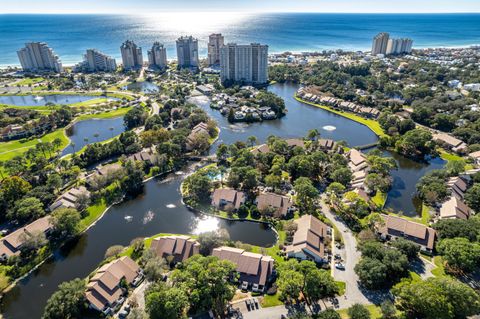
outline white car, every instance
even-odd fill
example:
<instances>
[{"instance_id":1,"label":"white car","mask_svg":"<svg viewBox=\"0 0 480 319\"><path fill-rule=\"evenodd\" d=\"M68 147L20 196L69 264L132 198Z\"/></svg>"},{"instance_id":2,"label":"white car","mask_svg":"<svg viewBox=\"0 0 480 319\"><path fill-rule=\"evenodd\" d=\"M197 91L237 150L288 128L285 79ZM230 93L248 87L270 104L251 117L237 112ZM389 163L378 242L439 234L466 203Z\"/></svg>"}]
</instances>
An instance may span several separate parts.
<instances>
[{"instance_id":1,"label":"white car","mask_svg":"<svg viewBox=\"0 0 480 319\"><path fill-rule=\"evenodd\" d=\"M335 268L336 268L340 270L345 270L345 266L341 263L339 262L335 264Z\"/></svg>"}]
</instances>

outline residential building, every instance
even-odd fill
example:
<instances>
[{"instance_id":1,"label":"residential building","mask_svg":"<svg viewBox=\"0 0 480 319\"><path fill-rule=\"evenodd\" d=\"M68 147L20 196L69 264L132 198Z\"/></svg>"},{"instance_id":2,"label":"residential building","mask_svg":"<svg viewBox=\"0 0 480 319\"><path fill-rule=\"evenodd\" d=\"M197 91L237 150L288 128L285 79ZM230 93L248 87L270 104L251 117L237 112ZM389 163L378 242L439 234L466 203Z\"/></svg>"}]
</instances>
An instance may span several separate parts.
<instances>
[{"instance_id":1,"label":"residential building","mask_svg":"<svg viewBox=\"0 0 480 319\"><path fill-rule=\"evenodd\" d=\"M17 53L20 63L22 67L23 71L30 72L39 72L46 71L59 73L63 72L63 68L62 63L60 59L50 47L46 43L42 42L29 42L31 43L26 43L24 48L20 49Z\"/></svg>"},{"instance_id":2,"label":"residential building","mask_svg":"<svg viewBox=\"0 0 480 319\"><path fill-rule=\"evenodd\" d=\"M461 199L456 196L451 196L448 200L444 202L440 208L440 219L468 219L471 214L471 209L464 203L462 199Z\"/></svg>"},{"instance_id":3,"label":"residential building","mask_svg":"<svg viewBox=\"0 0 480 319\"><path fill-rule=\"evenodd\" d=\"M385 240L389 240L399 238L404 238L418 244L424 252L432 253L436 237L436 233L434 229L419 223L414 222L395 216L382 214L382 216L384 223L377 224L377 233Z\"/></svg>"},{"instance_id":4,"label":"residential building","mask_svg":"<svg viewBox=\"0 0 480 319\"><path fill-rule=\"evenodd\" d=\"M325 247L328 242L327 238L331 235L331 229L325 224L311 215L304 215L295 221L297 228L294 234L292 244L285 247L285 251L288 258L296 258L302 260L311 260L320 263L328 262L328 254Z\"/></svg>"},{"instance_id":5,"label":"residential building","mask_svg":"<svg viewBox=\"0 0 480 319\"><path fill-rule=\"evenodd\" d=\"M268 46L255 43L248 45L238 45L234 43L230 43L221 48L220 53L221 79L223 83L229 82L238 83L244 83L256 85L264 84L268 82Z\"/></svg>"},{"instance_id":6,"label":"residential building","mask_svg":"<svg viewBox=\"0 0 480 319\"><path fill-rule=\"evenodd\" d=\"M438 134L433 134L433 140L436 142L441 144L447 148L455 152L460 153L464 153L467 149L467 144L460 140L446 133L436 133Z\"/></svg>"},{"instance_id":7,"label":"residential building","mask_svg":"<svg viewBox=\"0 0 480 319\"><path fill-rule=\"evenodd\" d=\"M170 256L173 257L173 262L175 263L184 261L195 254L199 254L200 244L195 240L188 236L181 235L183 236L168 236L160 237L153 239L150 249L154 251L159 257L166 258Z\"/></svg>"},{"instance_id":8,"label":"residential building","mask_svg":"<svg viewBox=\"0 0 480 319\"><path fill-rule=\"evenodd\" d=\"M411 53L412 50L413 40L406 38L400 38L396 39L390 38L388 41L386 52L387 55L394 54L407 54Z\"/></svg>"},{"instance_id":9,"label":"residential building","mask_svg":"<svg viewBox=\"0 0 480 319\"><path fill-rule=\"evenodd\" d=\"M55 209L64 208L77 208L80 201L84 198L90 198L90 192L83 186L81 186L76 188L72 188L63 194L49 207L50 211L54 211Z\"/></svg>"},{"instance_id":10,"label":"residential building","mask_svg":"<svg viewBox=\"0 0 480 319\"><path fill-rule=\"evenodd\" d=\"M86 53L84 56L84 61L80 63L75 66L75 71L80 72L115 72L117 67L115 59L95 49L87 49Z\"/></svg>"},{"instance_id":11,"label":"residential building","mask_svg":"<svg viewBox=\"0 0 480 319\"><path fill-rule=\"evenodd\" d=\"M335 149L336 148L336 144L334 140L328 139L319 139L318 141L318 145L322 150L327 151L331 151Z\"/></svg>"},{"instance_id":12,"label":"residential building","mask_svg":"<svg viewBox=\"0 0 480 319\"><path fill-rule=\"evenodd\" d=\"M141 68L143 65L143 61L142 48L138 46L131 40L128 40L122 44L120 48L122 57L123 67L126 70L137 68Z\"/></svg>"},{"instance_id":13,"label":"residential building","mask_svg":"<svg viewBox=\"0 0 480 319\"><path fill-rule=\"evenodd\" d=\"M143 278L143 274L141 268L129 257L125 256L102 266L89 281L85 295L86 299L89 303L89 307L95 310L102 312L106 315L110 314L124 302L127 291L122 286L122 281L126 282L128 285L137 286Z\"/></svg>"},{"instance_id":14,"label":"residential building","mask_svg":"<svg viewBox=\"0 0 480 319\"><path fill-rule=\"evenodd\" d=\"M39 232L43 232L47 237L53 228L52 224L49 216L45 216L25 226L20 228L13 232L0 239L0 260L5 261L10 257L15 255L19 255L22 248L28 236Z\"/></svg>"},{"instance_id":15,"label":"residential building","mask_svg":"<svg viewBox=\"0 0 480 319\"><path fill-rule=\"evenodd\" d=\"M156 161L155 154L152 148L149 149L146 149L128 156L128 160L145 162L150 165L154 165Z\"/></svg>"},{"instance_id":16,"label":"residential building","mask_svg":"<svg viewBox=\"0 0 480 319\"><path fill-rule=\"evenodd\" d=\"M250 252L246 252L245 250L231 247L222 246L214 249L212 255L217 257L222 260L228 260L237 265L236 269L239 274L239 281L241 284L241 288L246 290L251 289L255 292L264 292L272 276L274 268L274 261L272 257Z\"/></svg>"},{"instance_id":17,"label":"residential building","mask_svg":"<svg viewBox=\"0 0 480 319\"><path fill-rule=\"evenodd\" d=\"M219 65L220 63L220 49L224 44L224 37L220 34L212 34L209 36L208 49L208 65L211 66Z\"/></svg>"},{"instance_id":18,"label":"residential building","mask_svg":"<svg viewBox=\"0 0 480 319\"><path fill-rule=\"evenodd\" d=\"M389 38L390 37L389 33L383 32L378 34L373 38L372 49L371 54L374 55L382 54L386 54Z\"/></svg>"},{"instance_id":19,"label":"residential building","mask_svg":"<svg viewBox=\"0 0 480 319\"><path fill-rule=\"evenodd\" d=\"M165 69L167 66L167 54L166 49L163 44L162 44L158 42L155 42L150 50L148 50L148 56L149 66L151 67L155 67L161 69Z\"/></svg>"},{"instance_id":20,"label":"residential building","mask_svg":"<svg viewBox=\"0 0 480 319\"><path fill-rule=\"evenodd\" d=\"M237 211L241 205L245 203L246 199L246 193L232 189L226 188L221 188L219 189L215 189L212 196L212 205L218 209L228 211Z\"/></svg>"},{"instance_id":21,"label":"residential building","mask_svg":"<svg viewBox=\"0 0 480 319\"><path fill-rule=\"evenodd\" d=\"M269 212L273 214L273 216L278 218L287 215L291 211L293 204L292 200L290 197L273 193L267 192L263 192L258 195L255 202L260 212Z\"/></svg>"},{"instance_id":22,"label":"residential building","mask_svg":"<svg viewBox=\"0 0 480 319\"><path fill-rule=\"evenodd\" d=\"M191 68L195 69L199 67L198 48L198 39L194 38L191 36L185 36L177 39L176 43L177 53L178 66L181 68Z\"/></svg>"},{"instance_id":23,"label":"residential building","mask_svg":"<svg viewBox=\"0 0 480 319\"><path fill-rule=\"evenodd\" d=\"M480 165L480 151L475 151L477 152L473 152L469 154L469 157L473 159L476 165Z\"/></svg>"},{"instance_id":24,"label":"residential building","mask_svg":"<svg viewBox=\"0 0 480 319\"><path fill-rule=\"evenodd\" d=\"M197 135L201 134L205 135L209 137L208 125L206 123L202 122L201 122L194 127L190 133L187 138L187 150L191 150L193 149L192 144L193 140L197 137Z\"/></svg>"}]
</instances>

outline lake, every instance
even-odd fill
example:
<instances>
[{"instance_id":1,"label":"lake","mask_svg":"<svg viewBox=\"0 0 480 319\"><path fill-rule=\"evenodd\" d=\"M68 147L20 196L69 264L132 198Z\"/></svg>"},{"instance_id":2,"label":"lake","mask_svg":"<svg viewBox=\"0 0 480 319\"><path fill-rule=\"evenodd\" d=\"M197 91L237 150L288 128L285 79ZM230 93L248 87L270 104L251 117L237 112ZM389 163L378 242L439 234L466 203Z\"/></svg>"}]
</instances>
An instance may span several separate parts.
<instances>
[{"instance_id":1,"label":"lake","mask_svg":"<svg viewBox=\"0 0 480 319\"><path fill-rule=\"evenodd\" d=\"M125 87L122 89L126 89L134 92L151 93L155 93L159 92L159 87L155 84L151 82L147 81L144 81L140 82L134 82L129 84Z\"/></svg>"}]
</instances>

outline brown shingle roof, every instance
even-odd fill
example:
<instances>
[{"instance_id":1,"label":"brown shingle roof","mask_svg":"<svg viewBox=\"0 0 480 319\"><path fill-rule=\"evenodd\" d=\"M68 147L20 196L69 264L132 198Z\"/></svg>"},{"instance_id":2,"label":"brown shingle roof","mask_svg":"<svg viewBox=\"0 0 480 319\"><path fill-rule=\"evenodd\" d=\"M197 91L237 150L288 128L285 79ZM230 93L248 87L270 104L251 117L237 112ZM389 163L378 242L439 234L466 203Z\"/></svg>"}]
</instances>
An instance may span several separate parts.
<instances>
[{"instance_id":1,"label":"brown shingle roof","mask_svg":"<svg viewBox=\"0 0 480 319\"><path fill-rule=\"evenodd\" d=\"M264 210L270 208L275 208L277 217L287 214L289 209L292 205L291 198L286 196L280 195L273 193L266 192L260 194L256 199L258 210Z\"/></svg>"},{"instance_id":2,"label":"brown shingle roof","mask_svg":"<svg viewBox=\"0 0 480 319\"><path fill-rule=\"evenodd\" d=\"M286 247L286 252L298 252L307 249L304 253L312 252L317 258L324 259L325 255L324 238L327 236L328 226L316 218L311 215L304 215L296 220L297 228L294 235L293 240L291 245Z\"/></svg>"},{"instance_id":3,"label":"brown shingle roof","mask_svg":"<svg viewBox=\"0 0 480 319\"><path fill-rule=\"evenodd\" d=\"M233 205L233 208L238 209L245 201L246 196L244 192L238 191L233 189L225 188L219 188L221 189L216 189L212 195L212 205L213 205L219 208L222 204L222 200L227 204Z\"/></svg>"},{"instance_id":4,"label":"brown shingle roof","mask_svg":"<svg viewBox=\"0 0 480 319\"><path fill-rule=\"evenodd\" d=\"M385 225L379 228L378 231L384 235L389 235L397 237L401 237L403 236L429 249L433 249L436 233L434 229L421 224L410 221L396 216L386 215L381 215L385 221Z\"/></svg>"},{"instance_id":5,"label":"brown shingle roof","mask_svg":"<svg viewBox=\"0 0 480 319\"><path fill-rule=\"evenodd\" d=\"M240 281L246 281L250 283L256 283L263 286L266 284L268 278L272 272L274 261L271 257L245 251L241 249L223 246L214 249L212 255L224 260L229 260L237 265L237 270L240 274Z\"/></svg>"},{"instance_id":6,"label":"brown shingle roof","mask_svg":"<svg viewBox=\"0 0 480 319\"><path fill-rule=\"evenodd\" d=\"M151 248L159 256L165 258L168 256L174 256L174 261L177 262L183 261L194 255L199 253L199 243L195 240L187 236L166 236L162 237L156 238L152 241Z\"/></svg>"}]
</instances>

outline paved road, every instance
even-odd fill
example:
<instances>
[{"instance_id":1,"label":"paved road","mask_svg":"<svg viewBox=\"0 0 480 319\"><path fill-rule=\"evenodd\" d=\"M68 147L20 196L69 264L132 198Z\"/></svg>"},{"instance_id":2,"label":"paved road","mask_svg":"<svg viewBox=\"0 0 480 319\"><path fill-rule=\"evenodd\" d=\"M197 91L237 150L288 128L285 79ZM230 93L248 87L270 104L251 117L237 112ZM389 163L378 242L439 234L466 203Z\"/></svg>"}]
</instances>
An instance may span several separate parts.
<instances>
[{"instance_id":1,"label":"paved road","mask_svg":"<svg viewBox=\"0 0 480 319\"><path fill-rule=\"evenodd\" d=\"M335 225L342 235L345 248L338 252L336 247L333 248L333 255L340 253L344 260L345 270L334 269L333 274L335 280L346 282L346 291L344 296L338 298L340 308L347 308L356 303L366 304L373 303L364 293L359 286L358 281L359 280L354 270L355 266L361 257L361 253L357 248L357 241L353 234L343 222L335 215L331 212L323 197L321 201L321 208L326 217Z\"/></svg>"}]
</instances>

